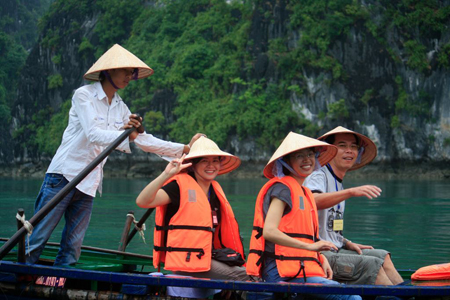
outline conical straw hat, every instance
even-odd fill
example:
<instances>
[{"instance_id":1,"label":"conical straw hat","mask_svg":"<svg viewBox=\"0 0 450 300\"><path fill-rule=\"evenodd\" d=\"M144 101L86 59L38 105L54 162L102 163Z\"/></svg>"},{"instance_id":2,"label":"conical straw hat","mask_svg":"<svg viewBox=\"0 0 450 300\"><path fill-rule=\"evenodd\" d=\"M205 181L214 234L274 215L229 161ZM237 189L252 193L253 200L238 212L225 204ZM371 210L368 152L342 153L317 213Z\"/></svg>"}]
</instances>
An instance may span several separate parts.
<instances>
[{"instance_id":1,"label":"conical straw hat","mask_svg":"<svg viewBox=\"0 0 450 300\"><path fill-rule=\"evenodd\" d=\"M238 167L241 162L238 157L223 151L218 147L216 143L209 139L203 136L194 142L192 146L188 155L186 155L185 160L190 160L195 158L211 156L219 156L222 158L221 163L221 168L218 174L224 174L232 171Z\"/></svg>"},{"instance_id":2,"label":"conical straw hat","mask_svg":"<svg viewBox=\"0 0 450 300\"><path fill-rule=\"evenodd\" d=\"M377 147L371 139L366 136L356 132L350 130L341 126L339 126L334 129L326 133L317 139L321 140L325 140L328 136L338 134L353 134L357 136L360 140L360 146L364 146L364 151L361 157L361 161L359 164L355 163L348 171L352 171L360 168L371 162L377 155Z\"/></svg>"},{"instance_id":3,"label":"conical straw hat","mask_svg":"<svg viewBox=\"0 0 450 300\"><path fill-rule=\"evenodd\" d=\"M326 164L333 159L337 152L337 147L321 141L299 134L292 132L290 132L286 137L278 148L273 155L264 169L264 176L270 179L275 176L272 171L273 170L273 166L277 159L281 158L286 155L300 150L309 148L314 147L321 147L321 153L318 158L319 162L322 166Z\"/></svg>"},{"instance_id":4,"label":"conical straw hat","mask_svg":"<svg viewBox=\"0 0 450 300\"><path fill-rule=\"evenodd\" d=\"M152 75L154 71L147 65L138 58L133 54L121 46L117 44L115 44L97 60L84 76L85 80L99 81L99 76L101 71L113 69L130 68L138 68L138 79L144 78Z\"/></svg>"}]
</instances>

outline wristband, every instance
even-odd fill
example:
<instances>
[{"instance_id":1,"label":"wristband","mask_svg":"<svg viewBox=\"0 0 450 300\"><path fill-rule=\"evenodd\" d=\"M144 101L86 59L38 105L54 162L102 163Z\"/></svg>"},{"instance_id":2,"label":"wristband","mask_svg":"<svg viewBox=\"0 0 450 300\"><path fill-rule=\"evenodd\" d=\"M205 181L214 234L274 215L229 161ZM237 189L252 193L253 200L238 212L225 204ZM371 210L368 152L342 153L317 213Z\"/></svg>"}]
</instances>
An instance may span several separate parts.
<instances>
[{"instance_id":1,"label":"wristband","mask_svg":"<svg viewBox=\"0 0 450 300\"><path fill-rule=\"evenodd\" d=\"M349 240L344 238L343 241L343 248L346 248L347 243L352 242Z\"/></svg>"}]
</instances>

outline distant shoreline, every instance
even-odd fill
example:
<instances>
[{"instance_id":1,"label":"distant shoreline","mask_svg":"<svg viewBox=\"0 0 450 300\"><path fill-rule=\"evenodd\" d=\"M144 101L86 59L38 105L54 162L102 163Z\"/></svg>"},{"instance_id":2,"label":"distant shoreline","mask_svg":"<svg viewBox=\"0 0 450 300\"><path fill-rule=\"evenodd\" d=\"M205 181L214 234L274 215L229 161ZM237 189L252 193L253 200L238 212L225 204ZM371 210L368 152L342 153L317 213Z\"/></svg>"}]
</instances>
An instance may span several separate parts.
<instances>
[{"instance_id":1,"label":"distant shoreline","mask_svg":"<svg viewBox=\"0 0 450 300\"><path fill-rule=\"evenodd\" d=\"M384 162L382 163L373 163L363 168L347 173L346 178L362 178L385 179L450 179L450 162L426 162L420 163L406 162L388 163ZM129 161L115 161L106 163L104 170L105 178L134 178L157 177L166 166L166 162L162 161L148 161L131 164ZM29 163L23 164L0 165L0 177L25 178L43 178L48 165L41 162L36 164ZM266 162L260 162L244 161L239 168L229 174L223 176L229 178L263 178L262 172Z\"/></svg>"}]
</instances>

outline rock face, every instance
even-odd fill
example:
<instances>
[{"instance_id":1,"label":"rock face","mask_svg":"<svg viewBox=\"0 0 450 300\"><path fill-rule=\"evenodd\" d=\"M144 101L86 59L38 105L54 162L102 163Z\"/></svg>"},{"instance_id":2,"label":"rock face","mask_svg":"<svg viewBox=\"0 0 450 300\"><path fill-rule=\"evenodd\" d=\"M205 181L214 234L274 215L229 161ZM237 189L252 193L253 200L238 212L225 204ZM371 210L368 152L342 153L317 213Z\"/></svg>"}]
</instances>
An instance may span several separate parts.
<instances>
[{"instance_id":1,"label":"rock face","mask_svg":"<svg viewBox=\"0 0 450 300\"><path fill-rule=\"evenodd\" d=\"M450 41L450 34L448 30L432 38L418 34L412 37L422 41L424 45L429 45L427 56L430 68L423 72L409 68L407 62L407 55L403 46L405 39L394 27L390 30L386 30L385 45L378 40L363 26L353 26L346 35L342 35L326 52L341 64L345 74L345 79L333 80L331 73L311 68L303 68L304 81L293 83L304 86L306 92L299 95L292 93L291 100L294 110L328 131L336 126L341 125L367 135L374 140L378 147L377 162L416 161L446 161L450 159L450 131L449 122L450 88L449 84L450 76L448 69L436 64L437 56ZM254 77L265 77L268 82L277 82L279 75L267 57L269 40L280 38L287 39L287 46L292 49L296 47L301 31L289 29L289 14L286 9L286 1L265 1L255 9L250 39L254 41L252 52L256 60L254 73ZM320 118L320 113L329 111L330 104L334 103L343 98L349 113L349 118ZM418 107L397 107L396 100L403 94L407 95L408 101ZM374 23L382 17L372 12L370 18ZM393 128L392 121L393 116L398 116L399 126ZM361 100L365 93L371 96L366 104ZM448 6L450 1L442 1L441 6ZM363 1L361 5L373 5ZM450 21L446 20L446 26L450 26ZM424 109L418 109L423 105Z\"/></svg>"},{"instance_id":2,"label":"rock face","mask_svg":"<svg viewBox=\"0 0 450 300\"><path fill-rule=\"evenodd\" d=\"M344 75L338 79L334 78L332 72L310 67L302 68L301 80L295 80L290 84L300 86L304 92L292 91L290 95L293 110L321 128L321 133L341 125L365 134L374 140L378 147L378 156L375 161L380 165L391 164L428 162L441 163L450 160L450 71L437 61L438 56L450 42L450 30L429 37L421 35L419 30L411 39L418 39L426 46L428 69L420 70L410 67L404 45L406 37L393 26L384 30L382 39L376 37L360 22L355 22L348 31L333 41L326 53L341 65ZM86 39L95 45L96 36L93 30L101 13L92 10L89 14L69 14L62 12L54 14L45 32L59 30L58 41L55 45L45 41L43 35L33 48L22 71L17 99L13 111L12 131L22 126L33 122L31 118L37 111L49 108L57 112L63 100L70 99L73 90L83 84L82 76L94 61L93 51L87 52L80 51L81 42ZM292 28L290 18L289 1L281 0L256 1L253 12L248 51L255 61L250 77L258 79L265 78L267 82L279 82L283 72L268 55L270 40L283 39L289 52L295 49L302 34L302 27ZM258 152L258 157L253 157L255 145L251 140L240 141L234 136L230 136L230 151L247 160L268 161L272 152L264 150ZM155 95L154 103L169 120L173 118L171 111L177 96L170 91L162 91ZM17 140L15 145L1 145L2 148L14 149L15 160L22 163L41 160L36 150L32 148L25 151L18 145L26 140ZM376 24L380 23L379 10L371 9L377 2L361 1L361 6L366 6L369 13L367 19ZM338 103L343 98L348 115L333 117L328 114L332 105ZM129 169L137 161L147 161L146 154L142 153L126 159L111 157L112 160L125 161ZM62 82L55 88L49 88L49 79L53 76L62 76ZM450 6L450 1L440 1L441 6ZM400 101L405 96L409 106ZM446 27L450 27L450 20L446 20ZM170 102L164 102L164 98L170 98ZM74 23L80 25L76 28L72 27Z\"/></svg>"},{"instance_id":3,"label":"rock face","mask_svg":"<svg viewBox=\"0 0 450 300\"><path fill-rule=\"evenodd\" d=\"M70 14L61 12L54 15L44 31L47 32L47 39L55 38L53 42L43 40L41 35L38 43L31 50L21 74L17 99L13 108L13 126L18 128L24 125L34 123L32 118L38 111L58 112L63 101L71 98L74 89L84 84L83 79L84 72L88 69L94 60L93 50L87 53L80 51L80 45L84 39L95 40L94 31L95 25L98 19L98 13L94 12L90 15ZM17 142L14 154L16 160L21 161L39 160L37 149L30 147L24 150L20 148L18 144L26 142L26 133ZM51 83L52 77L57 83Z\"/></svg>"}]
</instances>

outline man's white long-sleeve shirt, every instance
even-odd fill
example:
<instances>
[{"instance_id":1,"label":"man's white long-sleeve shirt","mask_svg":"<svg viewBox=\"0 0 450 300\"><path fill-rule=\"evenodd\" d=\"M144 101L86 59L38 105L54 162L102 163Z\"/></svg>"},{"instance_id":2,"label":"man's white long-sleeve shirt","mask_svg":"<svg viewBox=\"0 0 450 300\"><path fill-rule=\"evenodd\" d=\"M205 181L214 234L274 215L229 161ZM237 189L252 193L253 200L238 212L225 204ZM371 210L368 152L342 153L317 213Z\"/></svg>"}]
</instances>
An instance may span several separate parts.
<instances>
[{"instance_id":1,"label":"man's white long-sleeve shirt","mask_svg":"<svg viewBox=\"0 0 450 300\"><path fill-rule=\"evenodd\" d=\"M72 106L69 113L69 120L68 125L63 135L62 141L46 173L55 173L62 174L67 180L71 181L108 146L118 138L123 132L123 126L128 123L131 112L116 92L110 105L101 85L98 81L91 85L84 86L76 90L72 99ZM136 145L145 151L168 157L181 157L185 145L161 140L149 134L144 133L139 135L134 141ZM80 182L76 188L84 193L95 197L96 189L101 194L102 189L103 167L107 159L105 159ZM129 139L127 137L116 149L130 154Z\"/></svg>"}]
</instances>

